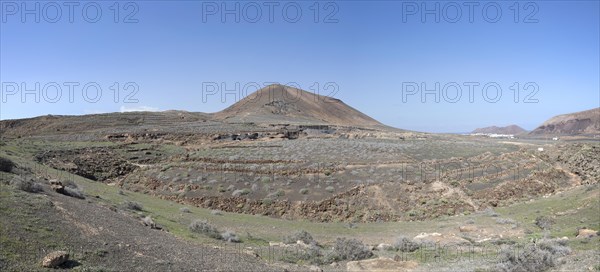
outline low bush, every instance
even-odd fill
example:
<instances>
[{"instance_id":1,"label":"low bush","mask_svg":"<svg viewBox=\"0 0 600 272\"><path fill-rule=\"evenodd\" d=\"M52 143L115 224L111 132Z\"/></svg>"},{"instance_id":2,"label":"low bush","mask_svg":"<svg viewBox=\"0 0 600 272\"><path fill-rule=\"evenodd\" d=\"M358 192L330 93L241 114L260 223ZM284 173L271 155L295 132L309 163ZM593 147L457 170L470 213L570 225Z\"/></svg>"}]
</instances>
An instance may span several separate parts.
<instances>
[{"instance_id":1,"label":"low bush","mask_svg":"<svg viewBox=\"0 0 600 272\"><path fill-rule=\"evenodd\" d=\"M500 215L498 214L491 208L487 208L484 212L487 216L493 217L497 217Z\"/></svg>"},{"instance_id":2,"label":"low bush","mask_svg":"<svg viewBox=\"0 0 600 272\"><path fill-rule=\"evenodd\" d=\"M215 239L222 239L222 237L220 233L217 228L208 223L206 220L195 220L188 227L190 231L197 233L202 234Z\"/></svg>"},{"instance_id":3,"label":"low bush","mask_svg":"<svg viewBox=\"0 0 600 272\"><path fill-rule=\"evenodd\" d=\"M360 241L356 239L337 238L333 249L333 257L338 260L351 260L353 261L366 259L372 257L373 255L372 251L368 248Z\"/></svg>"},{"instance_id":4,"label":"low bush","mask_svg":"<svg viewBox=\"0 0 600 272\"><path fill-rule=\"evenodd\" d=\"M231 231L226 231L220 234L221 238L221 239L228 242L237 243L241 242L240 238L237 236L235 232Z\"/></svg>"},{"instance_id":5,"label":"low bush","mask_svg":"<svg viewBox=\"0 0 600 272\"><path fill-rule=\"evenodd\" d=\"M403 236L399 236L394 244L394 248L399 251L404 252L413 252L419 249L420 248L420 244L415 242L411 239L407 237Z\"/></svg>"},{"instance_id":6,"label":"low bush","mask_svg":"<svg viewBox=\"0 0 600 272\"><path fill-rule=\"evenodd\" d=\"M547 230L551 228L554 223L554 221L552 218L545 216L538 216L535 220L535 225L544 230Z\"/></svg>"},{"instance_id":7,"label":"low bush","mask_svg":"<svg viewBox=\"0 0 600 272\"><path fill-rule=\"evenodd\" d=\"M496 270L506 272L529 271L545 271L560 264L561 257L570 254L571 250L566 245L566 240L556 240L544 239L532 245L528 245L524 248L515 248L514 246L508 247L502 250L499 255L499 262L496 266Z\"/></svg>"},{"instance_id":8,"label":"low bush","mask_svg":"<svg viewBox=\"0 0 600 272\"><path fill-rule=\"evenodd\" d=\"M187 207L182 207L178 210L182 213L191 213L191 210Z\"/></svg>"},{"instance_id":9,"label":"low bush","mask_svg":"<svg viewBox=\"0 0 600 272\"><path fill-rule=\"evenodd\" d=\"M518 223L514 220L509 218L497 218L496 221L497 224L516 224Z\"/></svg>"},{"instance_id":10,"label":"low bush","mask_svg":"<svg viewBox=\"0 0 600 272\"><path fill-rule=\"evenodd\" d=\"M245 189L241 189L235 190L232 194L232 196L237 197L244 195L246 195L250 193L251 191L249 189L243 188Z\"/></svg>"},{"instance_id":11,"label":"low bush","mask_svg":"<svg viewBox=\"0 0 600 272\"><path fill-rule=\"evenodd\" d=\"M306 231L302 230L290 235L283 238L283 242L286 244L294 244L298 242L296 241L301 241L308 245L315 244L317 244L316 240L313 238L311 234Z\"/></svg>"},{"instance_id":12,"label":"low bush","mask_svg":"<svg viewBox=\"0 0 600 272\"><path fill-rule=\"evenodd\" d=\"M5 172L11 172L14 167L16 166L14 162L13 162L9 159L2 157L0 157L0 171Z\"/></svg>"},{"instance_id":13,"label":"low bush","mask_svg":"<svg viewBox=\"0 0 600 272\"><path fill-rule=\"evenodd\" d=\"M135 211L143 211L143 205L137 202L131 201L126 201L122 203L122 206L127 209Z\"/></svg>"},{"instance_id":14,"label":"low bush","mask_svg":"<svg viewBox=\"0 0 600 272\"><path fill-rule=\"evenodd\" d=\"M85 197L83 191L80 189L79 188L65 187L64 189L64 193L65 195L81 199L85 199Z\"/></svg>"},{"instance_id":15,"label":"low bush","mask_svg":"<svg viewBox=\"0 0 600 272\"><path fill-rule=\"evenodd\" d=\"M24 178L17 176L18 177L14 177L11 181L11 185L20 190L31 193L35 193L43 191L43 189L40 184L29 178Z\"/></svg>"},{"instance_id":16,"label":"low bush","mask_svg":"<svg viewBox=\"0 0 600 272\"><path fill-rule=\"evenodd\" d=\"M333 262L334 261L328 261L332 258L328 258L329 254L325 257L320 247L316 245L311 245L306 248L301 248L285 249L282 253L279 258L280 261L297 264L306 263L316 265L320 265Z\"/></svg>"}]
</instances>

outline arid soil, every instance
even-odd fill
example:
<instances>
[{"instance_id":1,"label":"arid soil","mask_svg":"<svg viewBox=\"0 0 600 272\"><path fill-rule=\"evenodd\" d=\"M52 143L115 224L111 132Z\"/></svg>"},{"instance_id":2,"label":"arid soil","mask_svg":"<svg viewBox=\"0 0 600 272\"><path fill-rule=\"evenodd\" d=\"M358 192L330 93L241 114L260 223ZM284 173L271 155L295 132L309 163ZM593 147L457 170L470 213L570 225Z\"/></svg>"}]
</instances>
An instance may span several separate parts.
<instances>
[{"instance_id":1,"label":"arid soil","mask_svg":"<svg viewBox=\"0 0 600 272\"><path fill-rule=\"evenodd\" d=\"M229 249L225 250L199 244L177 238L167 232L144 226L136 214L127 211L114 209L93 198L85 200L70 197L51 192L47 187L44 192L33 195L29 193L16 191L5 185L1 185L3 193L0 203L2 230L0 235L4 247L19 253L14 258L21 261L25 270L45 270L36 266L36 260L41 260L51 247L71 252L71 261L66 266L74 268L78 267L94 271L270 271L281 270L268 266L254 257L243 252L243 246L237 251ZM0 259L0 267L4 271L16 271L15 263ZM24 220L31 227L42 225L48 226L43 230L32 229L24 232L22 228L27 226L13 224Z\"/></svg>"}]
</instances>

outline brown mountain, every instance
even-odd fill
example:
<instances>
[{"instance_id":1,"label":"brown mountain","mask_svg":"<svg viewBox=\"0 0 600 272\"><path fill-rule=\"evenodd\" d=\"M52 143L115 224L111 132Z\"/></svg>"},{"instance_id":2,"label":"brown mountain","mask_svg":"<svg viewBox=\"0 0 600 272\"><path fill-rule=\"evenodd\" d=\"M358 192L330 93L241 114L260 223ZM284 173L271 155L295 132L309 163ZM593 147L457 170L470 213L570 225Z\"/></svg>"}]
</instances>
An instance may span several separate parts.
<instances>
[{"instance_id":1,"label":"brown mountain","mask_svg":"<svg viewBox=\"0 0 600 272\"><path fill-rule=\"evenodd\" d=\"M227 122L246 122L276 124L286 123L295 124L309 124L313 125L322 124L359 127L386 127L372 118L349 106L340 100L312 93L299 89L287 86L275 84L266 87L259 90L220 112L214 114L215 120L221 120Z\"/></svg>"},{"instance_id":2,"label":"brown mountain","mask_svg":"<svg viewBox=\"0 0 600 272\"><path fill-rule=\"evenodd\" d=\"M112 113L72 116L51 115L22 119L0 121L0 136L12 136L58 134L76 134L86 131L100 134L121 133L141 133L161 131L187 132L227 130L227 127L233 128L238 123L273 124L337 125L338 126L368 128L387 130L399 130L384 125L366 115L347 105L340 100L326 97L283 85L271 85L257 91L222 111L215 113L206 113L177 111Z\"/></svg>"},{"instance_id":3,"label":"brown mountain","mask_svg":"<svg viewBox=\"0 0 600 272\"><path fill-rule=\"evenodd\" d=\"M581 135L600 134L600 108L597 108L574 113L559 115L551 118L529 133L532 135Z\"/></svg>"},{"instance_id":4,"label":"brown mountain","mask_svg":"<svg viewBox=\"0 0 600 272\"><path fill-rule=\"evenodd\" d=\"M516 125L511 125L503 127L492 126L483 128L479 128L475 129L472 133L476 133L497 134L510 134L515 135L527 132L526 130Z\"/></svg>"}]
</instances>

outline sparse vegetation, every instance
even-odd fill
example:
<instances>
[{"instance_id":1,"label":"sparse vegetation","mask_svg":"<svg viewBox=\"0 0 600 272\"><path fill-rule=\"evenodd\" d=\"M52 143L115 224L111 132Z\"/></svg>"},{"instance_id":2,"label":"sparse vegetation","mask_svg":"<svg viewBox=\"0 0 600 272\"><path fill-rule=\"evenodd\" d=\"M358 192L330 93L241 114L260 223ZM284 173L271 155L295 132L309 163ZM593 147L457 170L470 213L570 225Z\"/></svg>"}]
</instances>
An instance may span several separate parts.
<instances>
[{"instance_id":1,"label":"sparse vegetation","mask_svg":"<svg viewBox=\"0 0 600 272\"><path fill-rule=\"evenodd\" d=\"M191 210L187 207L182 207L179 209L181 213L191 213Z\"/></svg>"},{"instance_id":2,"label":"sparse vegetation","mask_svg":"<svg viewBox=\"0 0 600 272\"><path fill-rule=\"evenodd\" d=\"M232 196L237 197L244 195L250 194L251 190L244 188L245 189L241 189L235 190L232 194Z\"/></svg>"},{"instance_id":3,"label":"sparse vegetation","mask_svg":"<svg viewBox=\"0 0 600 272\"><path fill-rule=\"evenodd\" d=\"M310 233L304 230L302 230L290 235L283 238L283 242L286 244L294 244L298 241L302 241L304 243L308 245L313 244L317 244L317 243Z\"/></svg>"},{"instance_id":4,"label":"sparse vegetation","mask_svg":"<svg viewBox=\"0 0 600 272\"><path fill-rule=\"evenodd\" d=\"M20 190L31 193L37 193L43 191L43 189L40 184L36 182L32 179L30 178L26 178L18 176L15 176L11 181L11 185Z\"/></svg>"},{"instance_id":5,"label":"sparse vegetation","mask_svg":"<svg viewBox=\"0 0 600 272\"><path fill-rule=\"evenodd\" d=\"M421 184L397 183L390 187L386 180L400 180L403 175L385 164L403 160L402 150L417 159L439 159L432 154L448 147L426 141L408 141L402 146L389 139L366 139L362 141L327 140L315 138L313 143L285 141L273 143L249 142L242 148L234 147L212 148L211 144L199 151L190 151L191 160L179 160L181 153L160 158L143 157L143 152L126 152L123 146L139 149L136 145L115 145L118 154L127 154L129 160L143 166L143 170L107 181L117 186L108 186L99 181L92 182L82 176L73 179L86 190L88 201L77 201L82 205L93 205L97 202L116 211L116 206L142 212L114 214L132 217L145 224L152 220L169 230L169 234L208 244L223 244L203 236L235 243L241 240L249 246L264 246L283 237L288 245L280 246L298 252L288 260L300 264L322 264L336 261L357 259L372 255L366 246L352 246L351 239L344 239L345 246L337 246L336 236L380 243L379 237L394 237L397 233L416 234L421 232L441 234L440 239L446 239L466 224L476 224L451 239L465 239L478 249L483 245L514 246L531 239L568 236L577 255L597 247L598 238L574 239L572 231L578 226L584 225L596 231L599 226L589 200L597 191L590 186L579 189L559 188L565 196L551 195L543 197L527 191L527 203L520 203L509 194L506 199L488 201L496 192L489 189L490 195L483 195L480 190L493 188L492 180L480 182L480 177L471 182L460 180L462 185L452 188L443 183L442 189L456 191L458 195L449 195L442 191L421 190ZM345 160L328 167L335 169L329 177L323 177L323 172L295 175L310 160L330 161L339 157L334 153L340 147L357 146L349 164L356 165L344 171ZM388 241L377 254L388 257L402 253L386 251L394 249L413 253L421 244L407 237L398 237L398 241ZM212 167L222 165L222 159L232 154L240 155L227 167L240 168L236 178L227 177L219 178ZM553 218L556 222L554 226L542 232L531 224L537 216ZM299 221L293 215L283 220L272 218L287 213L288 199L291 205L300 205ZM37 227L34 221L22 224L27 233L38 233L42 236L53 230ZM478 206L489 205L495 208L469 214L464 207L471 200ZM190 218L208 218L210 227L191 227ZM28 194L15 190L6 190L21 197L44 200L46 196ZM372 210L379 197L392 205L393 212L380 207ZM252 237L226 230L225 226L235 226L235 231L240 231L239 225L253 233ZM31 167L24 158L18 158L19 166L15 171L19 173ZM160 173L160 166L175 157L170 169ZM273 170L277 178L267 182L261 180ZM525 236L520 231L500 224L522 225ZM494 150L491 155L483 154L483 162L497 157ZM236 189L240 191L237 195L248 199L229 199ZM318 143L326 146L325 151L310 149ZM180 192L189 192L188 199L176 199ZM515 161L524 158L507 153L508 160ZM75 202L65 197L48 194L52 197L61 197L60 202ZM318 245L313 237L324 237L322 246ZM41 177L62 180L52 171L51 175ZM279 163L288 159L297 160L304 163ZM303 234L292 233L299 228L309 230ZM416 253L402 255L413 261ZM152 149L170 145L167 140ZM217 217L223 213L213 208L227 210L226 216ZM422 269L428 269L430 264L419 263ZM126 205L124 199L140 205ZM341 194L333 198L325 192ZM407 205L394 205L408 199ZM9 210L0 212L3 216L13 212ZM78 188L67 181L67 188ZM309 245L295 244L298 239ZM411 148L419 149L419 154L411 152ZM408 198L400 197L395 197L405 192ZM460 214L450 218L445 214ZM245 174L253 168L255 173ZM11 179L14 174L4 174ZM265 148L268 144L278 146ZM587 197L587 202L578 200ZM140 156L139 160L129 157Z\"/></svg>"},{"instance_id":6,"label":"sparse vegetation","mask_svg":"<svg viewBox=\"0 0 600 272\"><path fill-rule=\"evenodd\" d=\"M394 244L394 248L399 251L404 252L412 252L417 250L420 248L420 244L415 242L411 239L405 236L401 236L396 239L396 240Z\"/></svg>"},{"instance_id":7,"label":"sparse vegetation","mask_svg":"<svg viewBox=\"0 0 600 272\"><path fill-rule=\"evenodd\" d=\"M65 195L81 199L85 199L84 193L83 192L80 188L66 187L65 186L64 191Z\"/></svg>"},{"instance_id":8,"label":"sparse vegetation","mask_svg":"<svg viewBox=\"0 0 600 272\"><path fill-rule=\"evenodd\" d=\"M535 225L539 227L539 228L543 230L547 230L551 228L554 223L554 220L551 218L547 216L538 216L535 220Z\"/></svg>"},{"instance_id":9,"label":"sparse vegetation","mask_svg":"<svg viewBox=\"0 0 600 272\"><path fill-rule=\"evenodd\" d=\"M509 218L497 218L496 221L496 223L501 224L516 224L518 223L514 220Z\"/></svg>"},{"instance_id":10,"label":"sparse vegetation","mask_svg":"<svg viewBox=\"0 0 600 272\"><path fill-rule=\"evenodd\" d=\"M572 250L566 245L567 241L563 240L541 240L536 243L531 245L527 245L523 248L518 248L515 246L510 246L502 250L499 256L499 262L495 269L505 272L530 271L545 271L560 264L560 257L568 255Z\"/></svg>"},{"instance_id":11,"label":"sparse vegetation","mask_svg":"<svg viewBox=\"0 0 600 272\"><path fill-rule=\"evenodd\" d=\"M280 255L279 260L285 262L297 264L305 263L319 265L332 262L331 257L330 259L331 253L324 256L323 251L319 246L312 244L306 248L299 248L287 249Z\"/></svg>"},{"instance_id":12,"label":"sparse vegetation","mask_svg":"<svg viewBox=\"0 0 600 272\"><path fill-rule=\"evenodd\" d=\"M143 205L137 202L133 201L125 201L122 203L122 207L125 207L123 208L128 209L134 211L143 211Z\"/></svg>"},{"instance_id":13,"label":"sparse vegetation","mask_svg":"<svg viewBox=\"0 0 600 272\"><path fill-rule=\"evenodd\" d=\"M372 251L368 248L360 241L356 239L337 238L333 250L333 255L335 259L342 260L360 260L369 258L373 256Z\"/></svg>"},{"instance_id":14,"label":"sparse vegetation","mask_svg":"<svg viewBox=\"0 0 600 272\"><path fill-rule=\"evenodd\" d=\"M498 217L499 215L499 214L495 212L492 208L487 208L484 212L487 216L494 217Z\"/></svg>"},{"instance_id":15,"label":"sparse vegetation","mask_svg":"<svg viewBox=\"0 0 600 272\"><path fill-rule=\"evenodd\" d=\"M204 235L205 235L211 238L218 239L222 239L222 237L220 233L217 228L208 223L206 220L195 220L188 227L190 231Z\"/></svg>"},{"instance_id":16,"label":"sparse vegetation","mask_svg":"<svg viewBox=\"0 0 600 272\"><path fill-rule=\"evenodd\" d=\"M220 234L222 240L229 242L236 243L242 242L241 241L241 239L237 236L235 232L231 231L226 231Z\"/></svg>"}]
</instances>

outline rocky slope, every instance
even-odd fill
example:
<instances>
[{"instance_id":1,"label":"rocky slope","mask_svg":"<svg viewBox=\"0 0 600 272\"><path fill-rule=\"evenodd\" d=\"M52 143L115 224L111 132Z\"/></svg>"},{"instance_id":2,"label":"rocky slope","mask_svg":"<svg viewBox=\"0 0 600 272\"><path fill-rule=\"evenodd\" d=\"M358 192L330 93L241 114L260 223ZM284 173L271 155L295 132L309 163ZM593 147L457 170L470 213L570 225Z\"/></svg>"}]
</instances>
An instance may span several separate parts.
<instances>
[{"instance_id":1,"label":"rocky slope","mask_svg":"<svg viewBox=\"0 0 600 272\"><path fill-rule=\"evenodd\" d=\"M580 135L584 134L591 135L596 135L600 134L600 108L588 110L574 113L559 115L551 118L529 133L531 135Z\"/></svg>"},{"instance_id":2,"label":"rocky slope","mask_svg":"<svg viewBox=\"0 0 600 272\"><path fill-rule=\"evenodd\" d=\"M381 123L351 107L340 100L312 93L291 87L274 84L266 87L257 91L222 111L214 114L216 119L231 122L247 122L277 124L278 123L307 124L316 125L320 124L359 127L385 127Z\"/></svg>"}]
</instances>

